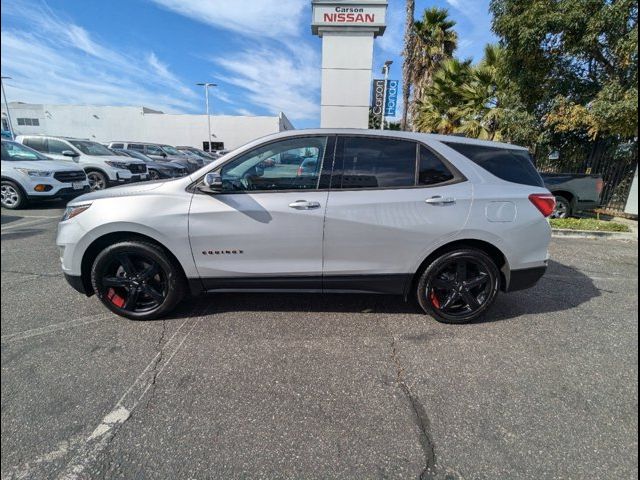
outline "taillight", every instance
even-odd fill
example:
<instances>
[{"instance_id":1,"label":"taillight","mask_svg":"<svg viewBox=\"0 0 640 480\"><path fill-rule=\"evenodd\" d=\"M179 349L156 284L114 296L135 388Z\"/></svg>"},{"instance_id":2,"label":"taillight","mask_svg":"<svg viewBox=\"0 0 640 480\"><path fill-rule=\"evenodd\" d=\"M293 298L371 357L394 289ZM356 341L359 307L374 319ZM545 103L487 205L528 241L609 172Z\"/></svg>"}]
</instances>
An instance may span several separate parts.
<instances>
[{"instance_id":1,"label":"taillight","mask_svg":"<svg viewBox=\"0 0 640 480\"><path fill-rule=\"evenodd\" d=\"M538 210L542 213L544 217L548 217L552 214L555 209L556 205L556 201L555 197L551 194L529 194L529 199Z\"/></svg>"},{"instance_id":2,"label":"taillight","mask_svg":"<svg viewBox=\"0 0 640 480\"><path fill-rule=\"evenodd\" d=\"M599 197L602 192L604 188L604 183L603 179L598 179L596 182L596 189Z\"/></svg>"},{"instance_id":3,"label":"taillight","mask_svg":"<svg viewBox=\"0 0 640 480\"><path fill-rule=\"evenodd\" d=\"M303 174L303 168L300 166L297 171L297 176L302 176Z\"/></svg>"}]
</instances>

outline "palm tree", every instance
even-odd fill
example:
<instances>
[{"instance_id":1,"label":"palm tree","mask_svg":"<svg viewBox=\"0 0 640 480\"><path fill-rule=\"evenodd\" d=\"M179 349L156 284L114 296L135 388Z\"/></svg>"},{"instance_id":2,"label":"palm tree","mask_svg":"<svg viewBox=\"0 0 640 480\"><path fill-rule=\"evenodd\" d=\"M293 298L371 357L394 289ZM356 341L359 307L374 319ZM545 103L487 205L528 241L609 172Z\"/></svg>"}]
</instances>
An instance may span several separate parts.
<instances>
[{"instance_id":1,"label":"palm tree","mask_svg":"<svg viewBox=\"0 0 640 480\"><path fill-rule=\"evenodd\" d=\"M411 93L411 73L413 66L412 56L413 54L414 30L415 0L406 0L406 18L404 39L403 62L403 111L401 125L402 130L406 130L409 110L409 104Z\"/></svg>"},{"instance_id":2,"label":"palm tree","mask_svg":"<svg viewBox=\"0 0 640 480\"><path fill-rule=\"evenodd\" d=\"M434 74L445 60L452 58L454 52L457 46L458 35L453 29L456 23L448 18L448 10L435 7L424 10L422 20L414 22L411 46L412 50L407 57L410 62L409 77L413 90L414 101L413 106L414 111L418 102L420 102L427 88L431 86Z\"/></svg>"}]
</instances>

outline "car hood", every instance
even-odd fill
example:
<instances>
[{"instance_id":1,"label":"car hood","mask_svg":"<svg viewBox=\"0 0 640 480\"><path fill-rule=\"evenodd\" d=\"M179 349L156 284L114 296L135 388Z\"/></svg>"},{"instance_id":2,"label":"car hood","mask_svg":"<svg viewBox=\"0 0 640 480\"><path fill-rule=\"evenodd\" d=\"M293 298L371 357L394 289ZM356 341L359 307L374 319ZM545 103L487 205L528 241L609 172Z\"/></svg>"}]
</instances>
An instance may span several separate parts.
<instances>
[{"instance_id":1,"label":"car hood","mask_svg":"<svg viewBox=\"0 0 640 480\"><path fill-rule=\"evenodd\" d=\"M35 170L66 171L78 171L83 169L80 166L66 162L50 160L37 160L33 161L26 160L22 161L2 161L2 167L7 168L25 168Z\"/></svg>"},{"instance_id":2,"label":"car hood","mask_svg":"<svg viewBox=\"0 0 640 480\"><path fill-rule=\"evenodd\" d=\"M184 166L175 163L158 161L148 161L146 163L148 167L154 167L160 169L184 169Z\"/></svg>"},{"instance_id":3,"label":"car hood","mask_svg":"<svg viewBox=\"0 0 640 480\"><path fill-rule=\"evenodd\" d=\"M130 164L145 164L145 162L136 158L120 156L121 155L103 155L97 156L87 155L83 155L83 159L87 160L108 161L113 161Z\"/></svg>"},{"instance_id":4,"label":"car hood","mask_svg":"<svg viewBox=\"0 0 640 480\"><path fill-rule=\"evenodd\" d=\"M143 195L162 186L167 181L161 180L133 184L131 185L120 186L109 188L105 190L96 191L80 196L73 200L70 204L80 204L100 199L121 197Z\"/></svg>"}]
</instances>

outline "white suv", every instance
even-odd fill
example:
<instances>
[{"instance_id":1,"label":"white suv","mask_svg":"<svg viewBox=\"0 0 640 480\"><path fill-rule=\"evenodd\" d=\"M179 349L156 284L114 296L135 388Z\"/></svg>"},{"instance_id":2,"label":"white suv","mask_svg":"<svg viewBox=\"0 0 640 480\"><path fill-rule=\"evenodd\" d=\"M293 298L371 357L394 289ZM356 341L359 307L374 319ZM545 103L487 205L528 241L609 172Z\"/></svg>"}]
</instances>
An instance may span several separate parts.
<instances>
[{"instance_id":1,"label":"white suv","mask_svg":"<svg viewBox=\"0 0 640 480\"><path fill-rule=\"evenodd\" d=\"M8 209L18 209L23 207L31 200L59 198L65 198L78 195L89 190L89 184L85 172L78 167L64 162L57 162L17 142L2 140L1 145L1 206Z\"/></svg>"},{"instance_id":2,"label":"white suv","mask_svg":"<svg viewBox=\"0 0 640 480\"><path fill-rule=\"evenodd\" d=\"M40 135L19 135L15 140L40 152L53 159L70 162L76 162L86 173L91 186L91 190L101 190L113 185L148 180L148 170L145 162L135 159L122 157L115 154L103 145L94 141L64 137L59 137Z\"/></svg>"},{"instance_id":3,"label":"white suv","mask_svg":"<svg viewBox=\"0 0 640 480\"><path fill-rule=\"evenodd\" d=\"M245 291L361 292L415 296L424 310L442 322L469 323L486 312L500 290L511 291L533 286L546 270L551 229L546 218L554 210L555 198L545 189L526 149L505 144L417 133L322 129L284 132L255 141L227 155L187 178L87 194L70 203L59 226L57 243L60 248L63 273L71 285L80 292L96 296L113 312L132 319L148 319L167 314L187 293Z\"/></svg>"}]
</instances>

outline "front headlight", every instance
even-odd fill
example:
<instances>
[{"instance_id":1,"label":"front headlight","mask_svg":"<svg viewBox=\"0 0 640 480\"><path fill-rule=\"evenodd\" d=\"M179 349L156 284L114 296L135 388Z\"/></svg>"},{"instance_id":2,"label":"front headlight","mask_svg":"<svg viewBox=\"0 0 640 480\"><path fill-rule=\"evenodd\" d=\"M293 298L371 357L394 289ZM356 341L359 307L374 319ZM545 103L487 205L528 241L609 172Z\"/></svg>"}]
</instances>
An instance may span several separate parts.
<instances>
[{"instance_id":1,"label":"front headlight","mask_svg":"<svg viewBox=\"0 0 640 480\"><path fill-rule=\"evenodd\" d=\"M36 170L21 168L16 169L18 170L24 174L29 176L32 177L51 177L54 173L51 171Z\"/></svg>"},{"instance_id":2,"label":"front headlight","mask_svg":"<svg viewBox=\"0 0 640 480\"><path fill-rule=\"evenodd\" d=\"M66 208L61 221L65 221L75 217L80 214L87 210L91 206L90 202L89 204L84 204L72 206L69 206Z\"/></svg>"},{"instance_id":3,"label":"front headlight","mask_svg":"<svg viewBox=\"0 0 640 480\"><path fill-rule=\"evenodd\" d=\"M128 164L124 162L112 161L105 161L106 164L115 168L124 169L128 169Z\"/></svg>"}]
</instances>

